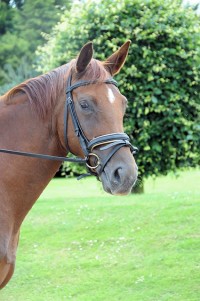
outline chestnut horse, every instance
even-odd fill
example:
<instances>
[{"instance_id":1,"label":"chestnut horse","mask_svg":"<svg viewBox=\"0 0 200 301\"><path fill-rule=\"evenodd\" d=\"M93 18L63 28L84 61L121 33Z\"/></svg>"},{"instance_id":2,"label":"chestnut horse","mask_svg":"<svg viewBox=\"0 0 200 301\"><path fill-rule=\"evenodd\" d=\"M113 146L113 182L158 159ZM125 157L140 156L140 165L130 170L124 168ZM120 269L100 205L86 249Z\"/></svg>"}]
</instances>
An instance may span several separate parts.
<instances>
[{"instance_id":1,"label":"chestnut horse","mask_svg":"<svg viewBox=\"0 0 200 301\"><path fill-rule=\"evenodd\" d=\"M87 164L94 174L99 177L105 191L117 195L123 195L129 193L137 178L137 167L133 156L130 150L132 146L123 132L123 121L127 100L119 91L111 77L118 73L123 65L127 56L130 41L128 41L104 62L93 59L93 48L92 43L87 43L81 50L78 57L70 62L48 73L26 81L11 90L0 98L0 148L65 157L69 151L75 155L84 158L85 154L76 131L72 114L68 111L64 120L66 94L66 83L71 75L71 84L68 88L74 103L74 108L70 109L75 112L79 127L89 142L94 141L92 148L92 154L89 155ZM15 265L16 253L21 225L26 215L59 168L61 162L6 154L0 152L0 280L0 288L4 287L13 275ZM102 169L99 162L106 162ZM121 145L113 152L116 145Z\"/></svg>"}]
</instances>

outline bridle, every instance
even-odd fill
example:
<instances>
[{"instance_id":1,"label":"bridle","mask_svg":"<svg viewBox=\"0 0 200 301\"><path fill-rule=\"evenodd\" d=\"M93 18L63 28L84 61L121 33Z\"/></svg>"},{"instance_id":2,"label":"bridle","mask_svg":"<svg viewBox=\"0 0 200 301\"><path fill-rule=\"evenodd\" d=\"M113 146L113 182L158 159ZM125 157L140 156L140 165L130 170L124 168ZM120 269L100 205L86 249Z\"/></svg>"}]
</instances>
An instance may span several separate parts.
<instances>
[{"instance_id":1,"label":"bridle","mask_svg":"<svg viewBox=\"0 0 200 301\"><path fill-rule=\"evenodd\" d=\"M85 156L85 162L88 169L89 173L99 177L103 171L106 165L112 157L120 148L125 146L130 148L132 155L136 153L138 149L130 143L130 140L128 135L124 133L114 133L98 136L91 140L88 140L84 133L77 116L73 99L72 91L80 87L99 83L96 81L79 81L72 85L71 86L72 75L70 75L68 79L66 93L66 98L64 118L65 140L66 145L69 150L67 138L67 130L68 116L70 113L75 133L78 138L83 152ZM111 150L104 160L105 161L101 161L98 155L92 151L99 146L99 150L102 151L111 148ZM116 81L112 78L103 81L103 83L108 84L112 84L118 86ZM90 165L90 160L93 156L96 162L94 166ZM98 167L98 173L95 171Z\"/></svg>"},{"instance_id":2,"label":"bridle","mask_svg":"<svg viewBox=\"0 0 200 301\"><path fill-rule=\"evenodd\" d=\"M55 156L26 152L4 149L0 149L0 153L5 153L15 155L30 157L49 160L59 161L63 161L81 163L85 163L87 167L89 173L85 174L80 177L81 178L88 175L94 175L98 178L102 172L109 161L118 150L123 147L129 147L132 154L134 154L138 151L137 147L133 146L130 142L129 136L125 133L115 133L107 134L96 137L91 140L88 140L82 128L77 115L76 112L72 94L72 91L80 87L94 84L98 84L98 81L79 81L72 85L71 86L72 77L71 73L67 81L66 96L65 106L64 113L64 135L66 147L70 151L67 136L68 118L69 114L70 114L74 128L75 134L78 138L81 147L85 157L85 159L79 158L74 158ZM111 149L111 150L102 162L99 157L93 150L98 147L100 151ZM112 84L117 86L117 82L112 78L111 78L101 82L107 84ZM93 167L90 162L93 157L95 163ZM98 167L98 172L96 171Z\"/></svg>"}]
</instances>

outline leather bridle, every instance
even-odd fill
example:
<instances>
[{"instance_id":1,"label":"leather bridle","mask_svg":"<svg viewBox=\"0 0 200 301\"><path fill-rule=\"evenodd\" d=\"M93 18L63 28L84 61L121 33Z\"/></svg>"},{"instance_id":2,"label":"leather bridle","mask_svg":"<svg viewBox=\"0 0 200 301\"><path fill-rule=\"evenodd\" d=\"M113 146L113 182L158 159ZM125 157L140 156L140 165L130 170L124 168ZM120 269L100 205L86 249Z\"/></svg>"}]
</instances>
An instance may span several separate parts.
<instances>
[{"instance_id":1,"label":"leather bridle","mask_svg":"<svg viewBox=\"0 0 200 301\"><path fill-rule=\"evenodd\" d=\"M84 154L85 159L79 158L74 158L55 156L26 152L17 151L5 149L0 149L0 153L5 153L15 155L44 159L58 161L63 161L81 163L85 163L87 167L89 173L81 176L80 179L84 176L92 174L99 177L102 172L109 161L118 150L123 147L129 147L132 154L134 154L138 151L137 147L133 146L130 142L129 136L125 133L115 133L107 134L96 137L92 140L88 140L82 128L76 113L75 107L72 94L72 91L80 87L98 83L98 81L79 81L72 85L71 86L72 77L71 73L67 82L66 95L66 99L64 113L64 135L66 147L70 151L67 136L68 118L70 114L74 128L75 134L78 137L80 145ZM101 161L98 155L93 152L97 148L101 151L111 149L111 150L103 161ZM117 86L117 82L112 78L103 81L103 83L110 84ZM90 162L92 158L95 163L93 167ZM98 168L98 172L96 171Z\"/></svg>"},{"instance_id":2,"label":"leather bridle","mask_svg":"<svg viewBox=\"0 0 200 301\"><path fill-rule=\"evenodd\" d=\"M66 93L66 98L64 119L65 137L65 142L69 150L67 138L67 134L68 112L70 113L75 133L78 138L83 152L85 156L85 162L87 167L90 174L94 174L98 178L103 171L106 165L112 157L120 148L125 146L130 148L133 155L139 150L130 143L130 140L128 135L124 133L114 133L98 136L91 140L88 140L84 133L77 116L73 99L72 91L80 87L99 83L96 81L79 81L72 85L71 86L72 75L70 75L68 79ZM94 154L93 150L98 147L100 151L105 150L111 148L110 152L102 162L99 157L95 152ZM112 78L102 81L107 84L112 84L118 86L116 81ZM91 165L90 160L93 156L96 162L94 166ZM98 167L98 174L96 171Z\"/></svg>"}]
</instances>

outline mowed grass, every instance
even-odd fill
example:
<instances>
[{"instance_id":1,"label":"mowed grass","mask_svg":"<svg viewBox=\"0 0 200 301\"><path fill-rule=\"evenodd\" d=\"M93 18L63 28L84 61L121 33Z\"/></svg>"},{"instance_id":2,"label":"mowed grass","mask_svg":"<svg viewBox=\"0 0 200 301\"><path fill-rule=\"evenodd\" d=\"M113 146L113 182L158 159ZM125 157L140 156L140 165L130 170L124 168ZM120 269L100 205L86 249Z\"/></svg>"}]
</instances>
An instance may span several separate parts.
<instances>
[{"instance_id":1,"label":"mowed grass","mask_svg":"<svg viewBox=\"0 0 200 301\"><path fill-rule=\"evenodd\" d=\"M64 300L87 301L200 301L200 170L191 170L186 172L180 172L178 179L172 175L146 181L145 194L120 197L110 196L104 193L99 182L92 178L79 181L75 179L56 179L52 181L31 210L22 226L15 273L11 281L0 293L0 301L60 301Z\"/></svg>"}]
</instances>

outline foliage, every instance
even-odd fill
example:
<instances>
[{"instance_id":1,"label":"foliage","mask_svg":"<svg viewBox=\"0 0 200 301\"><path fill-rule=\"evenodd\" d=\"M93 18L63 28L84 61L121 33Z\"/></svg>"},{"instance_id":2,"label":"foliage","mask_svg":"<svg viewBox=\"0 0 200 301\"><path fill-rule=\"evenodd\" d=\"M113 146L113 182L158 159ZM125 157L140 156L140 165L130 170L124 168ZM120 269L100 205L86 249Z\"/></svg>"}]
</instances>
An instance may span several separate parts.
<instances>
[{"instance_id":1,"label":"foliage","mask_svg":"<svg viewBox=\"0 0 200 301\"><path fill-rule=\"evenodd\" d=\"M14 69L11 64L7 64L5 65L3 70L0 70L0 77L4 78L6 83L5 84L0 86L0 95L2 95L15 86L29 78L33 77L37 75L37 72L32 69L29 63L25 57L23 57L22 59L21 57L20 65L16 66L18 67Z\"/></svg>"},{"instance_id":2,"label":"foliage","mask_svg":"<svg viewBox=\"0 0 200 301\"><path fill-rule=\"evenodd\" d=\"M35 51L38 46L44 43L44 38L41 32L49 33L51 29L58 21L60 17L60 13L65 9L70 7L72 1L58 0L48 0L44 1L38 0L35 1L29 0L23 1L4 1L0 4L1 8L1 15L0 30L1 34L0 39L0 68L3 69L10 63L11 68L15 68L24 63L20 61L25 57L31 66L35 60ZM4 77L0 76L0 84L9 84Z\"/></svg>"},{"instance_id":3,"label":"foliage","mask_svg":"<svg viewBox=\"0 0 200 301\"><path fill-rule=\"evenodd\" d=\"M170 176L157 178L156 180L148 179L145 183L146 194L121 197L114 197L103 193L99 183L94 179L86 179L78 182L74 179L53 180L32 209L22 226L16 265L15 273L11 281L0 293L0 300L9 301L62 301L66 300L79 301L176 301L199 301L199 282L200 242L199 238L200 194L199 184L200 170L181 173L179 177Z\"/></svg>"},{"instance_id":4,"label":"foliage","mask_svg":"<svg viewBox=\"0 0 200 301\"><path fill-rule=\"evenodd\" d=\"M174 170L178 167L195 165L200 163L199 151L200 147L200 98L199 94L200 88L200 21L193 10L181 7L181 1L160 0L142 1L136 0L132 1L126 0L103 0L92 2L88 1L72 7L71 11L66 11L61 20L50 35L46 35L47 43L38 49L38 70L43 71L53 68L70 60L76 55L83 44L89 40L93 40L98 59L105 59L127 39L131 39L132 43L129 56L125 66L117 77L121 90L130 101L125 120L126 130L140 150L137 160L141 175L152 175L165 174L170 170Z\"/></svg>"},{"instance_id":5,"label":"foliage","mask_svg":"<svg viewBox=\"0 0 200 301\"><path fill-rule=\"evenodd\" d=\"M0 35L1 35L5 34L6 30L11 26L12 12L12 10L10 6L9 5L9 1L0 1Z\"/></svg>"}]
</instances>

